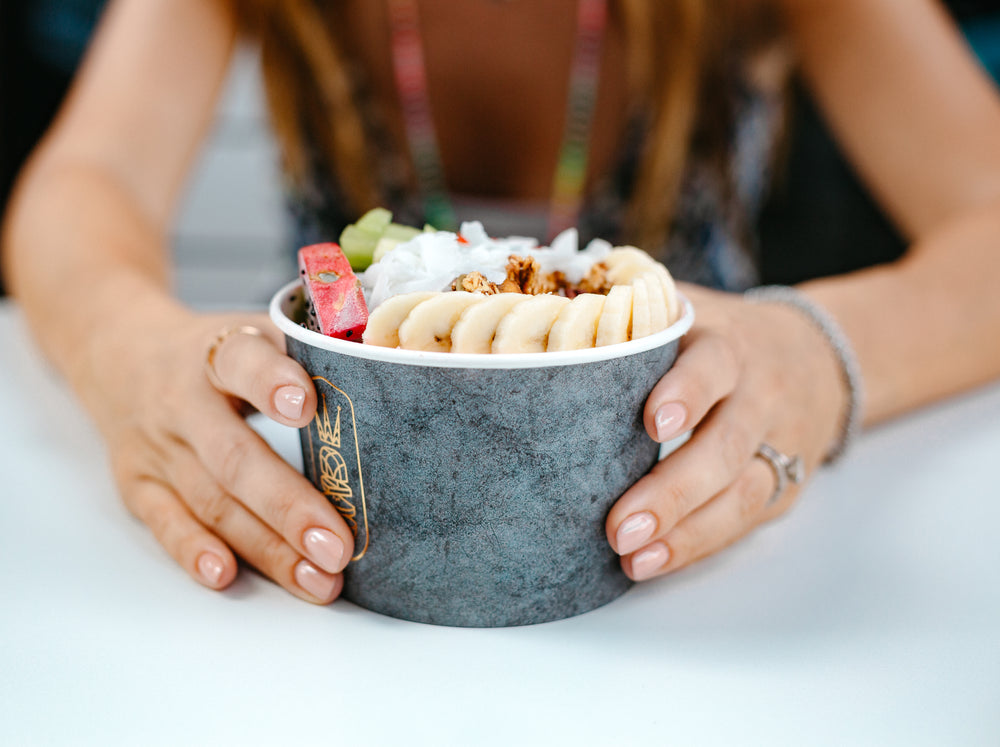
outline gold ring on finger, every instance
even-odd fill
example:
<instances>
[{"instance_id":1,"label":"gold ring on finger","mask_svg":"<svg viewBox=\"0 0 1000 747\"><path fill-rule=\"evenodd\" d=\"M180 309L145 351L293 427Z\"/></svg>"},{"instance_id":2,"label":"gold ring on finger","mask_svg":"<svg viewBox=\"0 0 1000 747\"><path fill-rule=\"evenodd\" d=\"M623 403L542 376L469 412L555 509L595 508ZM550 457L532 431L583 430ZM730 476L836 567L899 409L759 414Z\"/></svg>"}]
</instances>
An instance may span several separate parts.
<instances>
[{"instance_id":1,"label":"gold ring on finger","mask_svg":"<svg viewBox=\"0 0 1000 747\"><path fill-rule=\"evenodd\" d=\"M264 331L252 325L230 325L223 328L216 334L208 348L205 359L205 373L212 386L221 391L226 391L215 368L215 360L218 350L223 342L233 335L240 334L257 337L265 337Z\"/></svg>"}]
</instances>

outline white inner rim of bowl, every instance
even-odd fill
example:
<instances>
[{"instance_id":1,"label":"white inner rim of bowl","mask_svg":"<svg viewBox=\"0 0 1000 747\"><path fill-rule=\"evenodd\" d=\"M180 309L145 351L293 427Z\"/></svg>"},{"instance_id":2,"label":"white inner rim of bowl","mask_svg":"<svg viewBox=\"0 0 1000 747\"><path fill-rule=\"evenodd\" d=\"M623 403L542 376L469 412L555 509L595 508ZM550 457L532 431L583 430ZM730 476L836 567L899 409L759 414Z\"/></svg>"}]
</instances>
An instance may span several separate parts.
<instances>
[{"instance_id":1,"label":"white inner rim of bowl","mask_svg":"<svg viewBox=\"0 0 1000 747\"><path fill-rule=\"evenodd\" d=\"M283 333L305 344L344 355L405 365L428 366L451 368L530 368L571 365L607 360L629 356L665 345L679 338L689 330L694 320L694 311L689 301L681 294L683 310L681 318L669 327L652 335L618 344L572 351L508 354L479 354L419 351L383 347L336 339L307 329L288 316L289 307L302 292L300 280L296 279L280 289L271 300L269 310L271 319Z\"/></svg>"}]
</instances>

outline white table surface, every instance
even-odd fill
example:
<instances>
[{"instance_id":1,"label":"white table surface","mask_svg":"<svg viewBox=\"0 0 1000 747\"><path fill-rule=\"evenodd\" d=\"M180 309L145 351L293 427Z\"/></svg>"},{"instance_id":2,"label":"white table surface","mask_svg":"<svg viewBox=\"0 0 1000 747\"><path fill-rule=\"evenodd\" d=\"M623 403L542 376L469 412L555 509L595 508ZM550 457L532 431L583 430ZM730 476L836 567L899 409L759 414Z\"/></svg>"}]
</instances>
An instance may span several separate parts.
<instances>
[{"instance_id":1,"label":"white table surface","mask_svg":"<svg viewBox=\"0 0 1000 747\"><path fill-rule=\"evenodd\" d=\"M230 590L216 594L192 582L120 506L97 434L77 404L35 352L16 307L0 303L0 494L0 744L188 745L302 744L440 744L999 745L1000 734L1000 386L990 387L868 432L844 462L815 476L792 513L712 559L667 578L639 585L611 605L573 619L529 627L486 630L445 628L397 621L340 601L325 609L298 601L261 577L245 571ZM260 427L279 452L297 462L295 432L266 424Z\"/></svg>"}]
</instances>

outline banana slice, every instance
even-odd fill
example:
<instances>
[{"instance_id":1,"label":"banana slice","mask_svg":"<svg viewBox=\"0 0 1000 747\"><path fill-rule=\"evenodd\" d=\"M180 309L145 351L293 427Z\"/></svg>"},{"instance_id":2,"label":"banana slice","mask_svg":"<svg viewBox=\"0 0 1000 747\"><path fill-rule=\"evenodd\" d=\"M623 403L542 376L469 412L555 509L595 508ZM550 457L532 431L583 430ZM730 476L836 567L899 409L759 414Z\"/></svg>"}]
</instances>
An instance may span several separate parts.
<instances>
[{"instance_id":1,"label":"banana slice","mask_svg":"<svg viewBox=\"0 0 1000 747\"><path fill-rule=\"evenodd\" d=\"M549 351L574 350L594 347L599 319L605 302L605 296L597 294L585 293L576 296L567 304L563 306L549 332L546 349Z\"/></svg>"},{"instance_id":2,"label":"banana slice","mask_svg":"<svg viewBox=\"0 0 1000 747\"><path fill-rule=\"evenodd\" d=\"M657 272L647 272L636 279L633 283L645 283L649 300L650 328L650 334L663 330L668 326L668 317L669 313L662 283L662 279Z\"/></svg>"},{"instance_id":3,"label":"banana slice","mask_svg":"<svg viewBox=\"0 0 1000 747\"><path fill-rule=\"evenodd\" d=\"M681 317L683 312L679 293L673 279L667 272L668 277L663 286L669 314L668 324L671 325L678 321Z\"/></svg>"},{"instance_id":4,"label":"banana slice","mask_svg":"<svg viewBox=\"0 0 1000 747\"><path fill-rule=\"evenodd\" d=\"M662 293L667 310L667 326L678 320L681 314L680 301L675 282L673 278L665 266L658 262L655 262L646 270L654 272L657 277L660 284Z\"/></svg>"},{"instance_id":5,"label":"banana slice","mask_svg":"<svg viewBox=\"0 0 1000 747\"><path fill-rule=\"evenodd\" d=\"M628 284L639 274L649 271L654 267L659 264L645 252L634 247L618 247L612 250L604 260L608 268L607 277L614 284Z\"/></svg>"},{"instance_id":6,"label":"banana slice","mask_svg":"<svg viewBox=\"0 0 1000 747\"><path fill-rule=\"evenodd\" d=\"M633 294L632 317L632 330L631 339L638 339L653 333L653 323L649 285L639 276L631 284Z\"/></svg>"},{"instance_id":7,"label":"banana slice","mask_svg":"<svg viewBox=\"0 0 1000 747\"><path fill-rule=\"evenodd\" d=\"M419 303L414 307L399 326L399 344L403 349L448 352L452 349L451 336L453 327L462 314L469 306L484 302L486 298L484 294L461 291L450 291L436 294L432 297Z\"/></svg>"},{"instance_id":8,"label":"banana slice","mask_svg":"<svg viewBox=\"0 0 1000 747\"><path fill-rule=\"evenodd\" d=\"M492 353L512 353L545 352L550 329L563 307L570 302L567 298L549 294L533 296L514 306L499 322L491 348Z\"/></svg>"},{"instance_id":9,"label":"banana slice","mask_svg":"<svg viewBox=\"0 0 1000 747\"><path fill-rule=\"evenodd\" d=\"M420 291L390 297L371 311L362 339L365 344L375 345L394 348L399 346L399 327L415 306L440 293L432 291Z\"/></svg>"},{"instance_id":10,"label":"banana slice","mask_svg":"<svg viewBox=\"0 0 1000 747\"><path fill-rule=\"evenodd\" d=\"M595 343L597 347L629 341L631 334L633 299L633 288L628 285L614 285L606 297L598 323Z\"/></svg>"},{"instance_id":11,"label":"banana slice","mask_svg":"<svg viewBox=\"0 0 1000 747\"><path fill-rule=\"evenodd\" d=\"M500 293L500 294L485 296L484 302L467 307L453 327L451 333L451 351L461 353L490 353L497 327L502 318L515 306L531 298L529 295L518 293Z\"/></svg>"},{"instance_id":12,"label":"banana slice","mask_svg":"<svg viewBox=\"0 0 1000 747\"><path fill-rule=\"evenodd\" d=\"M681 315L681 307L680 300L674 279L664 265L657 264L656 269L656 274L660 277L661 286L667 310L667 326L671 325L679 319Z\"/></svg>"},{"instance_id":13,"label":"banana slice","mask_svg":"<svg viewBox=\"0 0 1000 747\"><path fill-rule=\"evenodd\" d=\"M627 260L636 260L656 263L655 260L647 252L632 245L615 246L604 260L611 266L619 262Z\"/></svg>"}]
</instances>

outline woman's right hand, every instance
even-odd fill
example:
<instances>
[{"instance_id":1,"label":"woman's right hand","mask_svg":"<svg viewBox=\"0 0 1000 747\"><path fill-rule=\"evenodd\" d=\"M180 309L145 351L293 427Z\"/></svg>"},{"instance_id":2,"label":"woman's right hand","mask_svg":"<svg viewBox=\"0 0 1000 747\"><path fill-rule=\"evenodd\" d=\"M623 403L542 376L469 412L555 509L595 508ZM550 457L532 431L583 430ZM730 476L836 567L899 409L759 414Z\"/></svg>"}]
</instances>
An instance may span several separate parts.
<instances>
[{"instance_id":1,"label":"woman's right hand","mask_svg":"<svg viewBox=\"0 0 1000 747\"><path fill-rule=\"evenodd\" d=\"M198 582L221 590L235 579L238 555L301 599L324 604L337 596L343 583L339 575L352 553L353 536L337 512L298 472L282 461L246 423L241 415L247 403L283 425L307 425L315 408L315 393L306 372L281 353L282 339L266 320L245 315L197 315L171 301L167 295L170 228L190 165L210 125L238 31L233 3L198 0L123 0L109 4L65 105L20 178L5 219L3 234L4 274L48 358L71 381L105 437L119 490L128 508L151 528L158 541ZM267 334L262 338L237 333L220 344L214 360L222 392L207 381L205 355L221 327L253 323Z\"/></svg>"},{"instance_id":2,"label":"woman's right hand","mask_svg":"<svg viewBox=\"0 0 1000 747\"><path fill-rule=\"evenodd\" d=\"M156 320L126 318L93 335L82 374L73 379L106 439L117 483L127 508L150 528L161 545L196 580L213 589L223 589L236 578L238 556L296 596L321 605L336 599L342 587L342 571L352 555L354 537L339 513L309 481L279 457L243 419L249 405L282 425L304 427L316 411L316 393L306 372L282 352L283 337L263 315L198 315L171 304L155 313ZM232 332L217 342L212 360L214 386L207 372L207 353L224 329L234 330L246 324L258 328L264 335Z\"/></svg>"}]
</instances>

